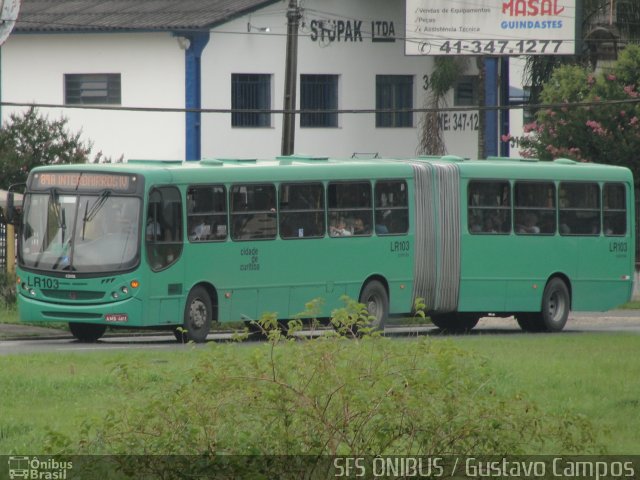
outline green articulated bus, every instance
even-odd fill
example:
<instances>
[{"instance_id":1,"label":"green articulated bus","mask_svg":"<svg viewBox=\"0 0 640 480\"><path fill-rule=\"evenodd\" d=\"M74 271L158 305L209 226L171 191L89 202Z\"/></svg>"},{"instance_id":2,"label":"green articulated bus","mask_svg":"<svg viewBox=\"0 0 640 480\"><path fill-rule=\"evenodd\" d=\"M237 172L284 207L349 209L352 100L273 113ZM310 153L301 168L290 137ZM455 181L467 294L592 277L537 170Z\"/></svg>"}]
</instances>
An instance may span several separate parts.
<instances>
[{"instance_id":1,"label":"green articulated bus","mask_svg":"<svg viewBox=\"0 0 640 480\"><path fill-rule=\"evenodd\" d=\"M21 320L31 322L69 322L70 330L81 341L94 341L102 336L108 326L172 328L198 343L205 340L213 323L257 319L263 312L276 312L280 319L294 318L311 299L322 298L322 318L341 305L344 294L365 304L375 319L373 327L382 328L388 315L411 313L417 298L423 299L434 324L443 329L463 332L474 327L482 315L513 316L526 331L559 331L564 327L570 309L604 311L626 302L632 294L635 244L633 180L629 169L560 159L552 162L498 158L476 161L451 156L408 159L344 160L290 155L271 160L238 159L202 160L198 162L133 160L123 164L46 166L34 169L28 177L21 218L18 254L18 295Z\"/></svg>"}]
</instances>

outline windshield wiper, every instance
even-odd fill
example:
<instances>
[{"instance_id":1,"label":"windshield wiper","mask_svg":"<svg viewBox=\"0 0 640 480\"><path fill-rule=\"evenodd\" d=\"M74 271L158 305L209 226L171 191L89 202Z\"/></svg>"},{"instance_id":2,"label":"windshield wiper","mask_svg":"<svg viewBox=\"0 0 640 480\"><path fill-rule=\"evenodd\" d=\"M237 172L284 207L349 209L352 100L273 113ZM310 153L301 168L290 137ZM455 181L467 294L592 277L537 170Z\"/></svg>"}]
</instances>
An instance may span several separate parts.
<instances>
[{"instance_id":1,"label":"windshield wiper","mask_svg":"<svg viewBox=\"0 0 640 480\"><path fill-rule=\"evenodd\" d=\"M110 195L110 191L103 191L100 196L91 207L89 210L88 201L85 206L85 210L83 218L82 233L82 240L86 239L85 238L85 232L86 224L95 218L97 214L101 209Z\"/></svg>"}]
</instances>

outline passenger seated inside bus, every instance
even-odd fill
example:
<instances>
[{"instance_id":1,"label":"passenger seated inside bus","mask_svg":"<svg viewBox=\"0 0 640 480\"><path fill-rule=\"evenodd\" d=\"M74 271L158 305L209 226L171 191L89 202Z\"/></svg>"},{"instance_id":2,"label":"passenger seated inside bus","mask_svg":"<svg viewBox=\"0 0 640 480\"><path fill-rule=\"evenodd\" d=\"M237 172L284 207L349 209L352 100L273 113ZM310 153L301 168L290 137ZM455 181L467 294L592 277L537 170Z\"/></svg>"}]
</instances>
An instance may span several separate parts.
<instances>
[{"instance_id":1,"label":"passenger seated inside bus","mask_svg":"<svg viewBox=\"0 0 640 480\"><path fill-rule=\"evenodd\" d=\"M345 236L351 236L352 232L346 228L346 224L345 219L339 218L335 224L330 226L330 234L332 237Z\"/></svg>"},{"instance_id":2,"label":"passenger seated inside bus","mask_svg":"<svg viewBox=\"0 0 640 480\"><path fill-rule=\"evenodd\" d=\"M211 234L211 225L206 224L203 219L199 224L195 226L190 235L191 240L200 240L200 241L209 239Z\"/></svg>"},{"instance_id":3,"label":"passenger seated inside bus","mask_svg":"<svg viewBox=\"0 0 640 480\"><path fill-rule=\"evenodd\" d=\"M531 213L525 215L524 220L524 224L518 225L517 224L516 229L517 233L534 234L540 234L540 229L537 224L537 218L535 214Z\"/></svg>"}]
</instances>

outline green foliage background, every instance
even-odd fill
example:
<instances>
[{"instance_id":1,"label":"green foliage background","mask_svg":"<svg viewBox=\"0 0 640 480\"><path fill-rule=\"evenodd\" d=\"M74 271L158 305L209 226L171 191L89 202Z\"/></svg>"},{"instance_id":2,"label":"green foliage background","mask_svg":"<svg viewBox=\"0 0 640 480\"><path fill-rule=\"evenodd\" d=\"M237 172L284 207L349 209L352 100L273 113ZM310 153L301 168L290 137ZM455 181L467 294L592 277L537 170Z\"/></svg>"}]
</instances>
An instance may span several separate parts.
<instances>
[{"instance_id":1,"label":"green foliage background","mask_svg":"<svg viewBox=\"0 0 640 480\"><path fill-rule=\"evenodd\" d=\"M589 68L573 65L562 66L555 70L549 82L544 86L541 96L542 103L554 106L538 111L535 122L525 126L525 135L520 142L523 155L548 160L561 157L584 161L628 166L634 173L637 185L640 178L640 164L636 153L640 150L640 45L628 45L610 71L594 74ZM587 103L587 106L576 106L575 103Z\"/></svg>"}]
</instances>

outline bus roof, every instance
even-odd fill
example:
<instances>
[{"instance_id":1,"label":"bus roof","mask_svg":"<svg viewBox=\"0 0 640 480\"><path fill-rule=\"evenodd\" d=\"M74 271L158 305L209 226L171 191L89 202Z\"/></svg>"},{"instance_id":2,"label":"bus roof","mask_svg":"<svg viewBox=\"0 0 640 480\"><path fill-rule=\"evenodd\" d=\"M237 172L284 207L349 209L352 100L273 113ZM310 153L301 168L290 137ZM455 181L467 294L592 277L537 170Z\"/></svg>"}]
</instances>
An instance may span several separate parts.
<instances>
[{"instance_id":1,"label":"bus roof","mask_svg":"<svg viewBox=\"0 0 640 480\"><path fill-rule=\"evenodd\" d=\"M39 167L32 171L61 170L136 173L153 178L153 182L164 183L203 183L215 181L257 181L333 180L362 178L364 171L366 178L412 177L411 163L456 164L462 178L510 178L527 179L582 180L586 179L626 181L633 182L630 170L624 167L600 164L578 162L563 158L552 161L542 161L535 159L526 159L491 157L485 160L472 160L455 156L428 156L412 158L375 158L371 159L351 158L344 159L301 155L294 155L266 159L244 158L218 158L195 161L169 160L130 160L124 163L106 164L73 164Z\"/></svg>"}]
</instances>

